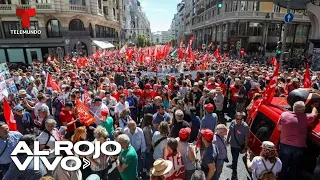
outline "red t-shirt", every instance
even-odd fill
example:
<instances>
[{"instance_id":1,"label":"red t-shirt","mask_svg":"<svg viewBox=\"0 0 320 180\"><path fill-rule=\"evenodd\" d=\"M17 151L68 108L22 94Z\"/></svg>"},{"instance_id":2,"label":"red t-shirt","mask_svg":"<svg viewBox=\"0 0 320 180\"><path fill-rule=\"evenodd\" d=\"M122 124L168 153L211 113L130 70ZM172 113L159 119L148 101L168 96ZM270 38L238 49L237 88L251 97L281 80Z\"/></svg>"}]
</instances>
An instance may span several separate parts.
<instances>
[{"instance_id":1,"label":"red t-shirt","mask_svg":"<svg viewBox=\"0 0 320 180\"><path fill-rule=\"evenodd\" d=\"M239 93L240 89L241 88L237 89L234 85L230 87L230 92L231 100L234 102L238 102L238 98L236 97L234 97L234 95Z\"/></svg>"},{"instance_id":2,"label":"red t-shirt","mask_svg":"<svg viewBox=\"0 0 320 180\"><path fill-rule=\"evenodd\" d=\"M208 83L207 88L210 90L212 90L219 86L219 84L215 83Z\"/></svg>"},{"instance_id":3,"label":"red t-shirt","mask_svg":"<svg viewBox=\"0 0 320 180\"><path fill-rule=\"evenodd\" d=\"M221 87L222 93L223 94L227 93L226 92L227 87L226 84L221 83L218 87Z\"/></svg>"},{"instance_id":4,"label":"red t-shirt","mask_svg":"<svg viewBox=\"0 0 320 180\"><path fill-rule=\"evenodd\" d=\"M60 121L62 125L64 122L67 123L74 121L74 114L72 112L63 110L60 113L59 121ZM76 125L75 123L67 127L67 132L71 132L76 129Z\"/></svg>"},{"instance_id":5,"label":"red t-shirt","mask_svg":"<svg viewBox=\"0 0 320 180\"><path fill-rule=\"evenodd\" d=\"M144 102L143 106L144 105L145 105L153 102L151 101L155 98L156 94L154 91L155 90L150 90L150 91L148 94L145 90L142 95Z\"/></svg>"},{"instance_id":6,"label":"red t-shirt","mask_svg":"<svg viewBox=\"0 0 320 180\"><path fill-rule=\"evenodd\" d=\"M165 175L166 179L166 180L170 180L185 179L185 166L182 158L180 153L178 152L174 152L176 153L171 153L166 156L166 160L170 160L173 164L173 166L169 173Z\"/></svg>"},{"instance_id":7,"label":"red t-shirt","mask_svg":"<svg viewBox=\"0 0 320 180\"><path fill-rule=\"evenodd\" d=\"M169 82L168 85L169 92L170 90L172 92L174 88L174 84L176 83Z\"/></svg>"},{"instance_id":8,"label":"red t-shirt","mask_svg":"<svg viewBox=\"0 0 320 180\"><path fill-rule=\"evenodd\" d=\"M142 95L142 93L143 95L142 90L138 89L140 90L134 91L133 90L133 94L137 97L138 102L138 106L140 107L143 106L143 101L142 97L143 99Z\"/></svg>"}]
</instances>

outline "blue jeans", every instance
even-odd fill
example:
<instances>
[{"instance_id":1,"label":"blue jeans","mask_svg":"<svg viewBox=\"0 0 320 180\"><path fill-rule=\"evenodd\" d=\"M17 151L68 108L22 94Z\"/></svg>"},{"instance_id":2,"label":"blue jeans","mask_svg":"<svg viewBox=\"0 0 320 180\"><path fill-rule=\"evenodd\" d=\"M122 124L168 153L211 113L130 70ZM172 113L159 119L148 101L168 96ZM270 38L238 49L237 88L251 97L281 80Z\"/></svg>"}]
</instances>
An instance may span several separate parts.
<instances>
[{"instance_id":1,"label":"blue jeans","mask_svg":"<svg viewBox=\"0 0 320 180\"><path fill-rule=\"evenodd\" d=\"M280 143L279 150L279 155L282 162L282 170L279 175L279 179L282 180L288 179L292 180L296 180L298 177L300 169L299 166L301 163L303 156L304 152L304 148L298 147L296 147Z\"/></svg>"},{"instance_id":2,"label":"blue jeans","mask_svg":"<svg viewBox=\"0 0 320 180\"><path fill-rule=\"evenodd\" d=\"M231 147L232 161L232 167L233 173L232 171L232 176L235 177L237 176L237 168L238 160L241 149L239 148L237 148Z\"/></svg>"},{"instance_id":3,"label":"blue jeans","mask_svg":"<svg viewBox=\"0 0 320 180\"><path fill-rule=\"evenodd\" d=\"M137 167L138 175L139 177L142 171L142 162L141 153L141 149L137 150L139 151L136 151L138 158L138 166Z\"/></svg>"},{"instance_id":4,"label":"blue jeans","mask_svg":"<svg viewBox=\"0 0 320 180\"><path fill-rule=\"evenodd\" d=\"M144 167L147 171L148 173L150 170L150 162L152 158L152 154L150 153L145 152L143 162L144 160Z\"/></svg>"},{"instance_id":5,"label":"blue jeans","mask_svg":"<svg viewBox=\"0 0 320 180\"><path fill-rule=\"evenodd\" d=\"M219 180L220 176L221 175L224 162L224 160L218 159L216 165L216 171L213 178L215 180Z\"/></svg>"}]
</instances>

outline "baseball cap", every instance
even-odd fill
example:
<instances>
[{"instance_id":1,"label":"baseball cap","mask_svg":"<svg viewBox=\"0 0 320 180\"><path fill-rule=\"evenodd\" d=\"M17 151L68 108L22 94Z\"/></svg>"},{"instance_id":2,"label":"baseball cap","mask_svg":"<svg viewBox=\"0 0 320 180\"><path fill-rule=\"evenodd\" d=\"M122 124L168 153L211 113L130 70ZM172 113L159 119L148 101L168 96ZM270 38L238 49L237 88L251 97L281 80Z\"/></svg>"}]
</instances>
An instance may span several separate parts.
<instances>
[{"instance_id":1,"label":"baseball cap","mask_svg":"<svg viewBox=\"0 0 320 180\"><path fill-rule=\"evenodd\" d=\"M211 111L215 110L214 109L214 106L210 103L205 105L206 110Z\"/></svg>"},{"instance_id":2,"label":"baseball cap","mask_svg":"<svg viewBox=\"0 0 320 180\"><path fill-rule=\"evenodd\" d=\"M145 89L152 89L151 85L150 84L146 84L145 87Z\"/></svg>"},{"instance_id":3,"label":"baseball cap","mask_svg":"<svg viewBox=\"0 0 320 180\"><path fill-rule=\"evenodd\" d=\"M213 140L214 134L212 130L208 129L202 129L204 130L200 130L202 131L200 132L203 138L204 137L207 141L211 142Z\"/></svg>"},{"instance_id":4,"label":"baseball cap","mask_svg":"<svg viewBox=\"0 0 320 180\"><path fill-rule=\"evenodd\" d=\"M24 109L21 105L18 105L14 107L14 111L20 111Z\"/></svg>"},{"instance_id":5,"label":"baseball cap","mask_svg":"<svg viewBox=\"0 0 320 180\"><path fill-rule=\"evenodd\" d=\"M191 130L190 128L182 128L181 130L180 128L179 134L179 138L182 139L186 139L190 136Z\"/></svg>"}]
</instances>

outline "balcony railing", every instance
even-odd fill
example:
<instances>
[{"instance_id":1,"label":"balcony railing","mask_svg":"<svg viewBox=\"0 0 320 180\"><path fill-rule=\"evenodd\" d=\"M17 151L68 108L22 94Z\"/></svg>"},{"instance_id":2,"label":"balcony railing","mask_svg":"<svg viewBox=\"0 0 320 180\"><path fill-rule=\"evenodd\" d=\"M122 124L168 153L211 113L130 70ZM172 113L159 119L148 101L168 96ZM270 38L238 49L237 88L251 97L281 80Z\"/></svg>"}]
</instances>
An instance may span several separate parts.
<instances>
[{"instance_id":1,"label":"balcony railing","mask_svg":"<svg viewBox=\"0 0 320 180\"><path fill-rule=\"evenodd\" d=\"M196 23L191 27L194 29L201 28L205 26L212 25L210 24L222 22L228 20L248 19L250 20L254 19L261 20L265 20L267 15L267 12L247 11L236 11L232 12L227 12L223 14L217 15L209 20L197 23ZM280 21L284 22L284 18L285 14L281 13L271 13L271 17L273 17L269 20ZM309 19L308 17L301 14L295 14L294 21L309 21Z\"/></svg>"},{"instance_id":2,"label":"balcony railing","mask_svg":"<svg viewBox=\"0 0 320 180\"><path fill-rule=\"evenodd\" d=\"M77 5L75 5L69 4L69 10L71 11L75 11L80 12L78 11L83 12L89 12L89 10L87 6Z\"/></svg>"},{"instance_id":3,"label":"balcony railing","mask_svg":"<svg viewBox=\"0 0 320 180\"><path fill-rule=\"evenodd\" d=\"M54 5L49 3L37 3L33 5L23 4L16 5L10 4L1 4L0 7L0 14L15 14L17 8L27 9L32 8L36 8L37 13L38 12L50 10L54 10Z\"/></svg>"},{"instance_id":4,"label":"balcony railing","mask_svg":"<svg viewBox=\"0 0 320 180\"><path fill-rule=\"evenodd\" d=\"M17 7L16 8L28 9L31 8L31 5L27 4L22 4L20 5L12 5Z\"/></svg>"},{"instance_id":5,"label":"balcony railing","mask_svg":"<svg viewBox=\"0 0 320 180\"><path fill-rule=\"evenodd\" d=\"M54 8L53 4L49 3L37 3L36 5L35 3L36 9L37 10L54 10Z\"/></svg>"}]
</instances>

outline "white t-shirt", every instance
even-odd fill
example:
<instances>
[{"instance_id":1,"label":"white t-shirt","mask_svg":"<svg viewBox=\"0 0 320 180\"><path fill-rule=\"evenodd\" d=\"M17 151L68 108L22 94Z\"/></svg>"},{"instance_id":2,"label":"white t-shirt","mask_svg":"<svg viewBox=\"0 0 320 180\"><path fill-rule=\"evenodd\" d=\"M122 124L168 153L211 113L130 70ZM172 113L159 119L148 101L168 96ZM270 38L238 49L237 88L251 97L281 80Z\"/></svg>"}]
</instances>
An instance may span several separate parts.
<instances>
[{"instance_id":1,"label":"white t-shirt","mask_svg":"<svg viewBox=\"0 0 320 180\"><path fill-rule=\"evenodd\" d=\"M129 108L129 104L128 101L125 101L125 104L123 104L120 102L117 103L115 107L115 113L118 113L120 116L121 111L126 108Z\"/></svg>"},{"instance_id":2,"label":"white t-shirt","mask_svg":"<svg viewBox=\"0 0 320 180\"><path fill-rule=\"evenodd\" d=\"M251 163L251 166L250 166L253 171L252 174L252 180L257 180L260 175L263 171L266 171L266 169L262 161L262 157L261 156L258 156L254 157ZM280 159L278 157L275 165L272 170L273 174L275 175L281 171L282 167L282 163ZM272 168L273 164L268 160L266 160L264 159L265 164L269 171Z\"/></svg>"}]
</instances>

